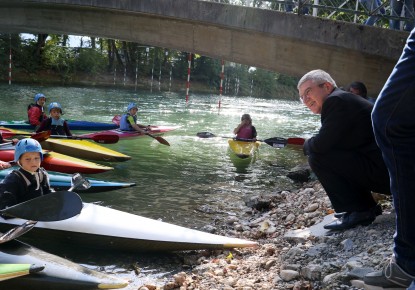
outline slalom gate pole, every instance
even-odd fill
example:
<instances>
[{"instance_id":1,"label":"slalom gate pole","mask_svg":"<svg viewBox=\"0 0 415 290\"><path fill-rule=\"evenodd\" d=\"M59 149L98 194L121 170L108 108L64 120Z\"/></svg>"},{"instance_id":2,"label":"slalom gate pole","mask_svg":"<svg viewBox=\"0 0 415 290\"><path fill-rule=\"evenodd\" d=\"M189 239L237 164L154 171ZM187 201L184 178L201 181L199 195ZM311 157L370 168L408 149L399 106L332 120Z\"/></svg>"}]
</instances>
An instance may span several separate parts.
<instances>
[{"instance_id":1,"label":"slalom gate pole","mask_svg":"<svg viewBox=\"0 0 415 290\"><path fill-rule=\"evenodd\" d=\"M220 80L219 97L218 107L220 110L221 106L221 103L223 88L224 69L224 61L222 58L221 63L221 69Z\"/></svg>"},{"instance_id":2,"label":"slalom gate pole","mask_svg":"<svg viewBox=\"0 0 415 290\"><path fill-rule=\"evenodd\" d=\"M190 80L190 73L191 65L192 55L193 54L189 53L188 60L188 73L187 78L186 95L186 106L188 103L189 96Z\"/></svg>"}]
</instances>

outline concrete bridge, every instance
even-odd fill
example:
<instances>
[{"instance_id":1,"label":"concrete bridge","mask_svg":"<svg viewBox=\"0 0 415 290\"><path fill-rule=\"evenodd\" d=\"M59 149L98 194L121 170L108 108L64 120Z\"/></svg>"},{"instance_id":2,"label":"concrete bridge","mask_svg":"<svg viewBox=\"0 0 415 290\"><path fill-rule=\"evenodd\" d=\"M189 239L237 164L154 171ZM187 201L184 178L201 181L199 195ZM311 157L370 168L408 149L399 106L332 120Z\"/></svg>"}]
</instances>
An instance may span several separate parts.
<instances>
[{"instance_id":1,"label":"concrete bridge","mask_svg":"<svg viewBox=\"0 0 415 290\"><path fill-rule=\"evenodd\" d=\"M218 59L244 64L299 77L309 70L320 68L329 72L341 87L353 81L358 80L365 82L371 95L376 95L380 90L400 55L408 33L317 18L268 10L195 0L9 0L0 0L0 33L39 33L84 35L116 39L196 53Z\"/></svg>"}]
</instances>

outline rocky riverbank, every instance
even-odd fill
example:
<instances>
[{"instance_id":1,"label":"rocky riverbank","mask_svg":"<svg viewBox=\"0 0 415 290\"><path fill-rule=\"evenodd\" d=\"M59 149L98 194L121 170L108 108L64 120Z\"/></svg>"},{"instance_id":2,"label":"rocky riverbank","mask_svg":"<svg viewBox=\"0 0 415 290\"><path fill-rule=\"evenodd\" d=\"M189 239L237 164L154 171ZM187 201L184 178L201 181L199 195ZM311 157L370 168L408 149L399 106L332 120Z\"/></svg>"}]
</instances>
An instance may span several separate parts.
<instances>
[{"instance_id":1,"label":"rocky riverbank","mask_svg":"<svg viewBox=\"0 0 415 290\"><path fill-rule=\"evenodd\" d=\"M183 265L188 271L177 274L163 286L145 285L137 288L141 290L168 289L193 290L220 290L287 289L300 290L323 289L362 289L363 285L359 280L367 273L381 268L391 254L393 241L394 225L394 215L391 211L390 197L378 197L383 209L383 215L377 217L376 221L367 227L360 227L340 232L328 232L321 227L333 219L330 201L318 181L304 183L293 191L273 192L250 198L246 202L246 209L237 216L232 215L216 228L215 233L258 241L258 247L254 248L219 251L206 251L182 254Z\"/></svg>"}]
</instances>

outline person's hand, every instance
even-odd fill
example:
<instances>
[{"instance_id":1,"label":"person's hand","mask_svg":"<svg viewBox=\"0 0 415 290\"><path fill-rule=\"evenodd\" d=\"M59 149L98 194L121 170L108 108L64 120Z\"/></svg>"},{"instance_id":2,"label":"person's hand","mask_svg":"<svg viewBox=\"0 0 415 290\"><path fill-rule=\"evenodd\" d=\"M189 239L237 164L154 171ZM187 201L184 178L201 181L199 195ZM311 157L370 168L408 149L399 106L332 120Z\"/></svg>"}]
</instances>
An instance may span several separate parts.
<instances>
[{"instance_id":1,"label":"person's hand","mask_svg":"<svg viewBox=\"0 0 415 290\"><path fill-rule=\"evenodd\" d=\"M12 139L12 144L15 145L19 142L19 139L15 138Z\"/></svg>"},{"instance_id":2,"label":"person's hand","mask_svg":"<svg viewBox=\"0 0 415 290\"><path fill-rule=\"evenodd\" d=\"M11 164L7 162L1 161L0 162L0 170L10 168L11 166Z\"/></svg>"}]
</instances>

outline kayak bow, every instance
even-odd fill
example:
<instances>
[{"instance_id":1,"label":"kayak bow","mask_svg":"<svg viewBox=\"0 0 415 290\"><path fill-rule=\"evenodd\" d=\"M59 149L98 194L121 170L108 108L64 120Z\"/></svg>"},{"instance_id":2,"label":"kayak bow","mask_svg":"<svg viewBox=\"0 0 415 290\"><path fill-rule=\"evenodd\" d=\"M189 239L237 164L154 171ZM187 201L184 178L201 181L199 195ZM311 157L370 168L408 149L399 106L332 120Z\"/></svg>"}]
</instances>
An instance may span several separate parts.
<instances>
[{"instance_id":1,"label":"kayak bow","mask_svg":"<svg viewBox=\"0 0 415 290\"><path fill-rule=\"evenodd\" d=\"M90 203L85 203L80 214L67 220L54 222L40 222L21 239L30 239L31 243L41 245L45 238L54 243L69 243L96 249L114 249L120 251L165 251L236 248L252 247L258 244L251 241L212 234L179 226L113 209ZM0 217L0 230L6 230L14 225L23 223L21 219L4 219Z\"/></svg>"}]
</instances>

